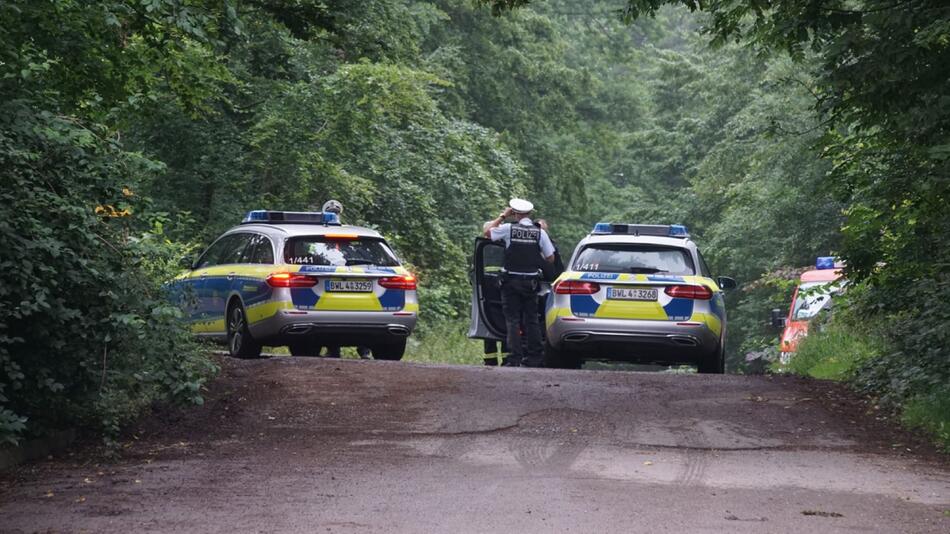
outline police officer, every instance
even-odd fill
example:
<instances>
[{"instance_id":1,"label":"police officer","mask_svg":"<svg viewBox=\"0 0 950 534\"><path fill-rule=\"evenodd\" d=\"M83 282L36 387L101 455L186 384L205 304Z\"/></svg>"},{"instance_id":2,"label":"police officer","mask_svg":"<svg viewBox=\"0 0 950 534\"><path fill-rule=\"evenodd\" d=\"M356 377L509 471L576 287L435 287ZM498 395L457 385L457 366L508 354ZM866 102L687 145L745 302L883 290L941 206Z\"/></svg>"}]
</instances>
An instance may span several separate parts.
<instances>
[{"instance_id":1,"label":"police officer","mask_svg":"<svg viewBox=\"0 0 950 534\"><path fill-rule=\"evenodd\" d=\"M325 202L322 208L322 212L328 212L335 213L339 220L342 215L343 209L342 203L336 200L332 199Z\"/></svg>"},{"instance_id":2,"label":"police officer","mask_svg":"<svg viewBox=\"0 0 950 534\"><path fill-rule=\"evenodd\" d=\"M342 222L342 218L343 206L341 202L332 199L325 202L322 208L322 212L327 212L336 213L338 221ZM341 354L341 347L337 345L329 345L327 348L326 356L333 358L340 358ZM358 346L357 348L357 352L361 359L369 359L371 355L371 351L368 347Z\"/></svg>"},{"instance_id":3,"label":"police officer","mask_svg":"<svg viewBox=\"0 0 950 534\"><path fill-rule=\"evenodd\" d=\"M527 200L515 198L511 200L508 207L495 219L486 225L485 236L494 241L504 242L505 254L502 278L502 302L507 331L507 345L511 353L506 366L540 367L543 363L543 352L541 330L538 313L537 297L540 286L543 261L554 262L554 247L546 231L535 225L530 216L534 208L533 204ZM504 222L514 218L514 222Z\"/></svg>"}]
</instances>

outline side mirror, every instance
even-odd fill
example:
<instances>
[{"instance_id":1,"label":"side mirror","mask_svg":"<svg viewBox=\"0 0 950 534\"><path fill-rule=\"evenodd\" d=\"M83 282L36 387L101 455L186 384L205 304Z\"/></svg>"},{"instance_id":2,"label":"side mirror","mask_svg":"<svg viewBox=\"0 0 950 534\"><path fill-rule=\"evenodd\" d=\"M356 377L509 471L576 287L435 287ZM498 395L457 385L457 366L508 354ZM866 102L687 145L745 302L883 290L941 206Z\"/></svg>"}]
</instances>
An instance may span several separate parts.
<instances>
[{"instance_id":1,"label":"side mirror","mask_svg":"<svg viewBox=\"0 0 950 534\"><path fill-rule=\"evenodd\" d=\"M196 258L189 256L184 256L179 261L179 266L185 269L193 270Z\"/></svg>"},{"instance_id":2,"label":"side mirror","mask_svg":"<svg viewBox=\"0 0 950 534\"><path fill-rule=\"evenodd\" d=\"M784 315L782 310L778 309L772 309L770 313L770 322L772 327L779 328L784 328L786 324L786 318Z\"/></svg>"},{"instance_id":3,"label":"side mirror","mask_svg":"<svg viewBox=\"0 0 950 534\"><path fill-rule=\"evenodd\" d=\"M736 289L737 285L736 281L732 278L723 276L717 277L717 283L719 287L723 290L729 290Z\"/></svg>"}]
</instances>

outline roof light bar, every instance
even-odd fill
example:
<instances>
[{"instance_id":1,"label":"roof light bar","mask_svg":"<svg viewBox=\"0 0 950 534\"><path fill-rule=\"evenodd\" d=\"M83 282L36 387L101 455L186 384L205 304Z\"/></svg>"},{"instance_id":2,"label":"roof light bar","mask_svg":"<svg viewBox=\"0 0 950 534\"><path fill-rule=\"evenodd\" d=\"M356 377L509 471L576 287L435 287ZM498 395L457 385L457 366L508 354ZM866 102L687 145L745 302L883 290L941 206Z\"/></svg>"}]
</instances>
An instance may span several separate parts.
<instances>
[{"instance_id":1,"label":"roof light bar","mask_svg":"<svg viewBox=\"0 0 950 534\"><path fill-rule=\"evenodd\" d=\"M341 225L337 214L332 212L303 212L281 211L259 210L253 210L248 212L242 221L242 224L308 224Z\"/></svg>"},{"instance_id":2,"label":"roof light bar","mask_svg":"<svg viewBox=\"0 0 950 534\"><path fill-rule=\"evenodd\" d=\"M835 269L835 261L834 257L830 256L826 256L822 257L818 257L816 261L816 269L820 270Z\"/></svg>"},{"instance_id":3,"label":"roof light bar","mask_svg":"<svg viewBox=\"0 0 950 534\"><path fill-rule=\"evenodd\" d=\"M688 238L689 234L686 226L680 224L664 225L626 224L599 222L594 227L592 233L599 235L606 235L623 234L641 236L673 237L678 238Z\"/></svg>"}]
</instances>

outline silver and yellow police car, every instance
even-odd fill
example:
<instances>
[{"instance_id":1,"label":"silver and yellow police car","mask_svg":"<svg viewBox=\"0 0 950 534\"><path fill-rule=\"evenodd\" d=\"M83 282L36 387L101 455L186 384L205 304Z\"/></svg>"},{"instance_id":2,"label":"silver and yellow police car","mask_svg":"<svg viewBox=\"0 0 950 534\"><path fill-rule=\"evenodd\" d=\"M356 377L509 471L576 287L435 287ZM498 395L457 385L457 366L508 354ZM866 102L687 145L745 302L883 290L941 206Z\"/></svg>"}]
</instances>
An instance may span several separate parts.
<instances>
[{"instance_id":1,"label":"silver and yellow police car","mask_svg":"<svg viewBox=\"0 0 950 534\"><path fill-rule=\"evenodd\" d=\"M402 358L408 337L415 327L419 310L416 279L401 263L384 238L376 230L340 224L335 212L293 212L256 210L248 213L241 224L222 234L171 285L173 295L185 308L195 334L227 342L230 354L236 357L251 358L260 356L262 346L287 346L293 355L317 355L323 346L369 346L375 359L397 360Z\"/></svg>"},{"instance_id":2,"label":"silver and yellow police car","mask_svg":"<svg viewBox=\"0 0 950 534\"><path fill-rule=\"evenodd\" d=\"M554 283L545 306L547 358L551 365L559 367L577 367L586 359L608 360L644 363L696 365L701 373L723 373L726 320L723 290L735 288L735 281L727 277L713 278L699 250L684 226L598 223L590 234L577 245L567 269Z\"/></svg>"}]
</instances>

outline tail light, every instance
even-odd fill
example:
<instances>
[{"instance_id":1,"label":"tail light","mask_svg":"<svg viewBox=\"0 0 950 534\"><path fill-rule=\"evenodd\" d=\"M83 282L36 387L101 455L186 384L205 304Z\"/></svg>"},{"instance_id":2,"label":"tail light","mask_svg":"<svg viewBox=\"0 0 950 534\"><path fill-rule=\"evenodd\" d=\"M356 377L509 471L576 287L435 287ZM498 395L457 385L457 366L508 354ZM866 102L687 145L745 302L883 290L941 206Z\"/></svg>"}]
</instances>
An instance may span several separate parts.
<instances>
[{"instance_id":1,"label":"tail light","mask_svg":"<svg viewBox=\"0 0 950 534\"><path fill-rule=\"evenodd\" d=\"M554 291L556 294L575 295L590 295L598 293L600 290L600 284L594 282L590 282L575 280L566 280L559 283L554 286Z\"/></svg>"},{"instance_id":2,"label":"tail light","mask_svg":"<svg viewBox=\"0 0 950 534\"><path fill-rule=\"evenodd\" d=\"M700 300L708 300L712 298L713 294L711 290L707 287L702 285L674 285L665 287L665 293L670 296L676 298L680 298Z\"/></svg>"},{"instance_id":3,"label":"tail light","mask_svg":"<svg viewBox=\"0 0 950 534\"><path fill-rule=\"evenodd\" d=\"M280 272L270 273L266 279L267 284L272 287L287 288L313 287L317 283L317 279L309 276L297 273Z\"/></svg>"},{"instance_id":4,"label":"tail light","mask_svg":"<svg viewBox=\"0 0 950 534\"><path fill-rule=\"evenodd\" d=\"M411 275L405 275L382 278L378 280L378 284L382 287L387 289L402 290L417 290L417 282L415 276Z\"/></svg>"}]
</instances>

